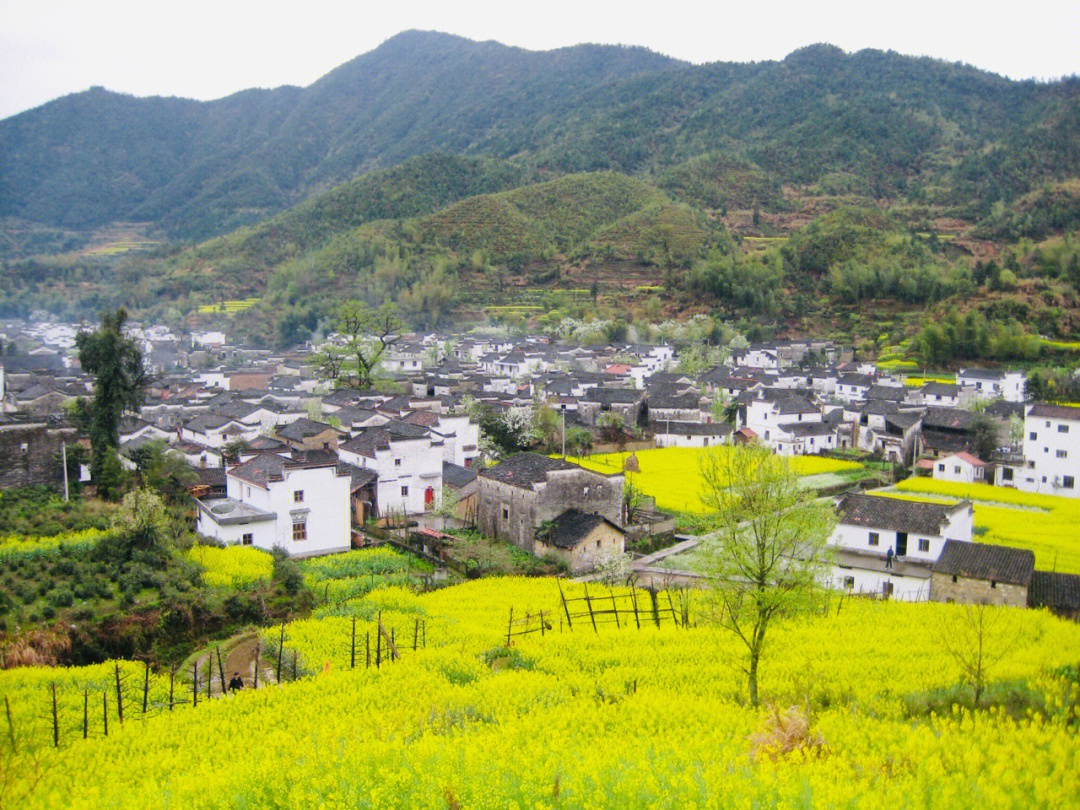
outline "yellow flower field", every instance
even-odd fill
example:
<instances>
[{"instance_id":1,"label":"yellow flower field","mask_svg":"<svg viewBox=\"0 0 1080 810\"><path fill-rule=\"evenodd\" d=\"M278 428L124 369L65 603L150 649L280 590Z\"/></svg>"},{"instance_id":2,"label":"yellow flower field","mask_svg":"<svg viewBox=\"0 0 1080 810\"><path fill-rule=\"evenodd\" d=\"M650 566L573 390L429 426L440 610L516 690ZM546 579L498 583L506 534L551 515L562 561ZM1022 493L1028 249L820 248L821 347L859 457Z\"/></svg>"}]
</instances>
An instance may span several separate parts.
<instances>
[{"instance_id":1,"label":"yellow flower field","mask_svg":"<svg viewBox=\"0 0 1080 810\"><path fill-rule=\"evenodd\" d=\"M81 531L57 535L41 536L14 535L0 536L0 557L15 556L35 556L52 553L64 548L88 547L95 544L109 534L109 530L93 529L86 529Z\"/></svg>"},{"instance_id":2,"label":"yellow flower field","mask_svg":"<svg viewBox=\"0 0 1080 810\"><path fill-rule=\"evenodd\" d=\"M188 557L199 564L204 568L203 579L210 586L239 588L271 580L273 573L273 559L269 553L251 546L230 546L225 548L203 545L195 545L188 552Z\"/></svg>"},{"instance_id":3,"label":"yellow flower field","mask_svg":"<svg viewBox=\"0 0 1080 810\"><path fill-rule=\"evenodd\" d=\"M999 609L1018 641L993 672L993 679L1024 684L1044 709L1011 716L999 709L912 713L913 698L960 682L960 670L935 639L933 628L963 608L957 606L849 600L838 614L777 622L770 633L761 684L764 697L785 706L810 702L813 731L824 739L819 750L771 757L756 753L751 736L766 725L770 711L744 706L739 647L730 635L707 626L617 627L558 629L558 589L551 579L485 579L419 596L393 591L366 596L396 628L422 611L428 623L428 647L380 667L348 669L343 620L311 622L302 637L287 635L316 676L142 718L138 713L83 742L80 732L59 749L40 748L36 761L18 754L3 796L19 808L350 808L863 807L1071 807L1080 791L1080 741L1066 717L1080 699L1080 690L1053 670L1078 661L1080 626L1039 611ZM17 703L16 729L44 710L48 683L61 675L35 669L0 673L0 689ZM512 654L502 650L510 607L553 615L552 631L515 638ZM79 676L60 691L66 719L82 717Z\"/></svg>"},{"instance_id":4,"label":"yellow flower field","mask_svg":"<svg viewBox=\"0 0 1080 810\"><path fill-rule=\"evenodd\" d=\"M656 499L657 508L668 511L700 514L705 511L700 499L706 489L701 473L701 460L705 454L731 452L727 447L710 448L660 448L635 452L640 471L632 474L632 481L643 493ZM857 462L814 456L797 456L788 460L798 475L804 476L858 469L862 466ZM622 472L629 452L624 453L594 454L580 459L571 457L567 459L590 469L606 473Z\"/></svg>"},{"instance_id":5,"label":"yellow flower field","mask_svg":"<svg viewBox=\"0 0 1080 810\"><path fill-rule=\"evenodd\" d=\"M927 495L938 500L955 501L964 498L974 501L976 527L985 527L986 532L973 538L978 541L1034 550L1038 569L1080 574L1080 499L1024 492L1015 489L984 484L968 485L913 476L897 485L897 490L906 494Z\"/></svg>"}]
</instances>

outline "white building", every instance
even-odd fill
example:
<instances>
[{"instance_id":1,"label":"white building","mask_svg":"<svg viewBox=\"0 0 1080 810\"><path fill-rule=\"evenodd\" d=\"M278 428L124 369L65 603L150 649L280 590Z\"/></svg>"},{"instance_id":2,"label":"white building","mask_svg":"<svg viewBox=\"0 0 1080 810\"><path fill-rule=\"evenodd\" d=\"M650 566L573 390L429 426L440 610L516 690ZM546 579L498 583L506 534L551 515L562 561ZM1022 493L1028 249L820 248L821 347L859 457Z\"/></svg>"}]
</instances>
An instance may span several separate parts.
<instances>
[{"instance_id":1,"label":"white building","mask_svg":"<svg viewBox=\"0 0 1080 810\"><path fill-rule=\"evenodd\" d=\"M1063 406L1040 403L1028 406L1025 416L1024 466L1015 482L1017 488L1023 491L1075 497L1080 497L1077 481L1080 477L1080 407Z\"/></svg>"},{"instance_id":2,"label":"white building","mask_svg":"<svg viewBox=\"0 0 1080 810\"><path fill-rule=\"evenodd\" d=\"M977 398L988 399L1002 398L1009 402L1021 403L1025 401L1026 377L1022 371L989 370L984 369L961 369L957 375L957 383L960 387L972 390Z\"/></svg>"},{"instance_id":3,"label":"white building","mask_svg":"<svg viewBox=\"0 0 1080 810\"><path fill-rule=\"evenodd\" d=\"M268 550L278 546L294 557L305 557L344 551L350 547L350 478L348 472L339 471L337 460L332 453L315 451L308 453L294 453L291 459L268 451L226 471L227 496L199 499L196 529L201 534L231 544L251 545Z\"/></svg>"},{"instance_id":4,"label":"white building","mask_svg":"<svg viewBox=\"0 0 1080 810\"><path fill-rule=\"evenodd\" d=\"M834 551L831 585L856 592L882 594L893 598L919 601L928 600L931 569L941 553L946 540L971 542L974 510L969 500L952 505L925 503L874 495L847 495L838 504L838 523L829 541ZM889 549L894 553L889 565Z\"/></svg>"},{"instance_id":5,"label":"white building","mask_svg":"<svg viewBox=\"0 0 1080 810\"><path fill-rule=\"evenodd\" d=\"M444 444L441 438L422 426L394 421L382 426L368 429L338 447L338 457L342 462L377 473L375 509L380 516L396 514L416 515L436 508L441 499Z\"/></svg>"},{"instance_id":6,"label":"white building","mask_svg":"<svg viewBox=\"0 0 1080 810\"><path fill-rule=\"evenodd\" d=\"M965 451L962 451L933 461L933 479L967 484L976 483L982 483L986 481L987 464Z\"/></svg>"},{"instance_id":7,"label":"white building","mask_svg":"<svg viewBox=\"0 0 1080 810\"><path fill-rule=\"evenodd\" d=\"M793 394L775 395L771 392L763 392L747 404L745 425L757 434L763 444L785 455L796 455L815 452L835 447L835 430L824 424L821 409L803 397Z\"/></svg>"}]
</instances>

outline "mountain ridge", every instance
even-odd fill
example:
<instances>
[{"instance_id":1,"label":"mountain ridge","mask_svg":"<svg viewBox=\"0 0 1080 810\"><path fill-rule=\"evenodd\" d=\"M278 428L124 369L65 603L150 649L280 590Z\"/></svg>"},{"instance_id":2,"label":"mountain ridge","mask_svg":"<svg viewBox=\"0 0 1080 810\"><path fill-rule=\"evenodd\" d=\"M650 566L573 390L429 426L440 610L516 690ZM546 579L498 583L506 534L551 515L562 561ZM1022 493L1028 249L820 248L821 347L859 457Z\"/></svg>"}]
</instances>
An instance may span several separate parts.
<instances>
[{"instance_id":1,"label":"mountain ridge","mask_svg":"<svg viewBox=\"0 0 1080 810\"><path fill-rule=\"evenodd\" d=\"M935 191L943 202L959 204L969 197L981 206L1027 192L1035 182L1076 174L1073 137L1059 133L1027 161L1035 170L1023 175L1005 170L1001 188L993 188L1002 158L993 149L1034 139L1056 114L1068 124L1080 106L1080 83L1017 82L963 65L866 49L849 55L832 45L808 45L777 61L693 65L638 47L578 45L551 51L532 51L433 32L407 31L337 67L308 86L245 90L211 102L165 97L137 98L94 88L0 121L0 214L59 227L92 228L119 220L149 221L177 239L201 239L257 222L353 177L431 152L508 158L524 167L561 173L607 170L651 174L707 152L719 151L754 164L779 183L847 182L876 197L907 193L912 182Z\"/></svg>"}]
</instances>

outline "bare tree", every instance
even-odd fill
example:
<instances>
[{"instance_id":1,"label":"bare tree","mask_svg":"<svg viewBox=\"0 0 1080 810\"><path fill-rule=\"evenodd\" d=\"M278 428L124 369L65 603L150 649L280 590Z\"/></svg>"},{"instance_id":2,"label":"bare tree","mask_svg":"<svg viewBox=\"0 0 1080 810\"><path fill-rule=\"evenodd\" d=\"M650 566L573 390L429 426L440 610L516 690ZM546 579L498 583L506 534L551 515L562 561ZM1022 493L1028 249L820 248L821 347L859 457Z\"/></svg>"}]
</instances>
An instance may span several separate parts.
<instances>
[{"instance_id":1,"label":"bare tree","mask_svg":"<svg viewBox=\"0 0 1080 810\"><path fill-rule=\"evenodd\" d=\"M359 300L347 300L340 306L336 330L344 339L344 345L329 344L316 358L315 366L320 377L333 381L338 385L354 385L360 388L369 387L380 362L387 349L400 340L403 323L394 304L388 301L376 309L366 302Z\"/></svg>"},{"instance_id":2,"label":"bare tree","mask_svg":"<svg viewBox=\"0 0 1080 810\"><path fill-rule=\"evenodd\" d=\"M758 676L768 628L774 619L808 609L827 569L828 558L827 540L834 522L832 509L817 503L813 492L799 487L798 479L785 459L756 444L743 447L717 448L702 458L702 472L706 487L701 500L712 513L717 529L702 545L707 583L705 617L735 634L746 647L745 671L751 705L759 705Z\"/></svg>"},{"instance_id":3,"label":"bare tree","mask_svg":"<svg viewBox=\"0 0 1080 810\"><path fill-rule=\"evenodd\" d=\"M1020 636L1018 626L1008 623L1010 608L979 603L956 606L943 616L937 628L938 641L942 647L961 669L964 679L974 689L973 708L977 708L984 692L990 670L1015 648Z\"/></svg>"}]
</instances>

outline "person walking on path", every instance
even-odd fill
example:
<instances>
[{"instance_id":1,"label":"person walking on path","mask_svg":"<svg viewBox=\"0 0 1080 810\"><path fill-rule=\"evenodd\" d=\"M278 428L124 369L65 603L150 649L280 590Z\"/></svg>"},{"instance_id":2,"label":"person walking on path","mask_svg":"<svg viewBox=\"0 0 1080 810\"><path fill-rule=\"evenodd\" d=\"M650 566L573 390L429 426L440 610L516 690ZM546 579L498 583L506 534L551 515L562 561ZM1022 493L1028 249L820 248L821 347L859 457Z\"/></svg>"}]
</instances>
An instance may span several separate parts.
<instances>
[{"instance_id":1,"label":"person walking on path","mask_svg":"<svg viewBox=\"0 0 1080 810\"><path fill-rule=\"evenodd\" d=\"M228 685L229 690L235 692L243 689L244 687L243 679L240 676L240 674L237 670L234 674Z\"/></svg>"},{"instance_id":2,"label":"person walking on path","mask_svg":"<svg viewBox=\"0 0 1080 810\"><path fill-rule=\"evenodd\" d=\"M886 558L886 569L893 569L893 565L894 555L893 548L890 546L887 551Z\"/></svg>"}]
</instances>

